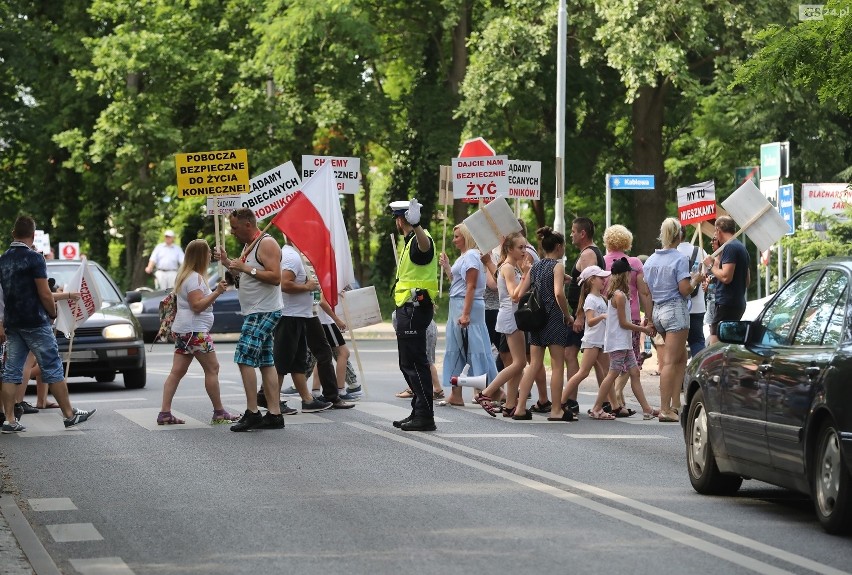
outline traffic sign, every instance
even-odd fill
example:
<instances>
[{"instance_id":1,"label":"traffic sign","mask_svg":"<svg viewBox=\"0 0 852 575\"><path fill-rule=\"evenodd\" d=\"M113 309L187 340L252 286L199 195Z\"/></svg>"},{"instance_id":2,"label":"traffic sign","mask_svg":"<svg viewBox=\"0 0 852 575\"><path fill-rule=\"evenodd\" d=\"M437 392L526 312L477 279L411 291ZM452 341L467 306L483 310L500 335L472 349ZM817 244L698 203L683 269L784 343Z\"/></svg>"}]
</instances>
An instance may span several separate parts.
<instances>
[{"instance_id":1,"label":"traffic sign","mask_svg":"<svg viewBox=\"0 0 852 575\"><path fill-rule=\"evenodd\" d=\"M756 186L759 186L760 178L760 166L744 166L735 168L734 189L738 189L746 180L751 179Z\"/></svg>"},{"instance_id":2,"label":"traffic sign","mask_svg":"<svg viewBox=\"0 0 852 575\"><path fill-rule=\"evenodd\" d=\"M80 244L77 242L59 242L59 259L64 260L75 260L80 258Z\"/></svg>"},{"instance_id":3,"label":"traffic sign","mask_svg":"<svg viewBox=\"0 0 852 575\"><path fill-rule=\"evenodd\" d=\"M495 156L496 152L487 142L484 138L478 137L473 139L465 141L461 146L458 157L462 158Z\"/></svg>"},{"instance_id":4,"label":"traffic sign","mask_svg":"<svg viewBox=\"0 0 852 575\"><path fill-rule=\"evenodd\" d=\"M651 190L655 189L655 175L609 175L609 188L612 190L623 190L627 189L638 190Z\"/></svg>"},{"instance_id":5,"label":"traffic sign","mask_svg":"<svg viewBox=\"0 0 852 575\"><path fill-rule=\"evenodd\" d=\"M785 235L793 235L795 232L794 209L794 187L792 183L778 187L778 208L780 213L789 226L789 232Z\"/></svg>"},{"instance_id":6,"label":"traffic sign","mask_svg":"<svg viewBox=\"0 0 852 575\"><path fill-rule=\"evenodd\" d=\"M762 144L760 149L761 165L761 179L774 178L789 177L789 142L774 142L772 143Z\"/></svg>"}]
</instances>

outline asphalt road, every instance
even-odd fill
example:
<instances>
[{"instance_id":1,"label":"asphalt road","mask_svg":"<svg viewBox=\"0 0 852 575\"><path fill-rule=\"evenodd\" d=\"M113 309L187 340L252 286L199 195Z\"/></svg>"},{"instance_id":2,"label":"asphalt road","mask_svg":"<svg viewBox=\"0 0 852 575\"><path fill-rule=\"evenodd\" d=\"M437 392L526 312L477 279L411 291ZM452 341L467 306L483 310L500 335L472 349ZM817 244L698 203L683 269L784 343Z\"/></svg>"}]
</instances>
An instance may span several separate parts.
<instances>
[{"instance_id":1,"label":"asphalt road","mask_svg":"<svg viewBox=\"0 0 852 575\"><path fill-rule=\"evenodd\" d=\"M157 345L148 357L149 383L144 390L125 390L121 384L71 383L74 403L81 408L98 408L97 416L78 430L64 430L56 412L24 417L27 434L0 437L7 491L13 488L18 506L61 573L91 574L274 573L322 574L429 573L473 575L498 572L579 573L840 573L850 570L850 539L828 536L821 530L807 497L749 480L736 497L706 497L694 493L686 476L684 443L680 426L633 418L607 422L548 423L539 415L532 423L491 418L477 406L439 408L437 433L406 433L393 428L390 421L408 413L407 403L392 396L402 388L394 341L376 340L359 343L367 394L354 410L288 416L286 430L233 433L225 426L207 426L212 411L196 364L182 383L172 409L190 422L185 426L157 427L154 422L171 360L171 346ZM241 385L232 357L233 343L219 344L223 400L228 408L245 409ZM587 380L581 389L582 414L593 401L594 384ZM649 394L657 380L644 373Z\"/></svg>"}]
</instances>

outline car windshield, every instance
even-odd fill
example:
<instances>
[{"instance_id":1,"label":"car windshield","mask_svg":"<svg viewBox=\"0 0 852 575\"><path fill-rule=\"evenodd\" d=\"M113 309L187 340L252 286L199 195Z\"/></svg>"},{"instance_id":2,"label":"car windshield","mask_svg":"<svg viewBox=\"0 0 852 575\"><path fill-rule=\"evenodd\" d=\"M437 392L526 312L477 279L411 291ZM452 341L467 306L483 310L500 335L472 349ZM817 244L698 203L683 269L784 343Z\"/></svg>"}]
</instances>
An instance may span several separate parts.
<instances>
[{"instance_id":1,"label":"car windshield","mask_svg":"<svg viewBox=\"0 0 852 575\"><path fill-rule=\"evenodd\" d=\"M98 266L91 265L90 269L97 285L98 291L102 300L102 308L121 303L123 299L112 283ZM71 280L79 268L80 263L70 263L68 264L58 264L48 265L47 269L48 277L55 279L57 287L64 288Z\"/></svg>"}]
</instances>

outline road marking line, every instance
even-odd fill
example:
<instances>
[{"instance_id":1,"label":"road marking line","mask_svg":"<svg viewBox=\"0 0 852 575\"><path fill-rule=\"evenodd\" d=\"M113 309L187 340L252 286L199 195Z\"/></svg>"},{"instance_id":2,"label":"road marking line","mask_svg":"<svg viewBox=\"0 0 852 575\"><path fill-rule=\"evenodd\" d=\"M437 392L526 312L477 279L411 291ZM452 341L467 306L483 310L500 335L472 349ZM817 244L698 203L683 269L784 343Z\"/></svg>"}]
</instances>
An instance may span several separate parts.
<instances>
[{"instance_id":1,"label":"road marking line","mask_svg":"<svg viewBox=\"0 0 852 575\"><path fill-rule=\"evenodd\" d=\"M47 413L31 414L24 417L22 423L26 427L26 431L13 434L19 438L25 438L48 437L72 435L83 435L81 428L65 428L61 414L57 409L54 413Z\"/></svg>"},{"instance_id":2,"label":"road marking line","mask_svg":"<svg viewBox=\"0 0 852 575\"><path fill-rule=\"evenodd\" d=\"M419 434L419 438L480 458L488 459L488 464L416 440L409 437L355 422L346 422L350 426L436 455L573 503L672 540L679 545L686 545L753 571L769 575L791 574L791 572L770 565L727 548L708 542L679 530L650 521L644 517L652 516L659 520L680 524L695 530L812 571L826 575L849 575L843 571L748 538L742 535L707 525L700 521L681 516L667 510L643 503L609 491L459 444L428 434ZM500 464L608 500L612 506L597 501L496 467L491 464ZM641 517L622 510L626 506L641 512Z\"/></svg>"},{"instance_id":3,"label":"road marking line","mask_svg":"<svg viewBox=\"0 0 852 575\"><path fill-rule=\"evenodd\" d=\"M102 558L68 559L73 568L82 575L134 575L134 573L120 557L104 557Z\"/></svg>"},{"instance_id":4,"label":"road marking line","mask_svg":"<svg viewBox=\"0 0 852 575\"><path fill-rule=\"evenodd\" d=\"M405 408L385 402L371 402L362 400L356 403L354 409L389 421L400 420L409 416L411 412L410 408ZM439 423L448 423L452 421L439 417L434 417L435 421Z\"/></svg>"},{"instance_id":5,"label":"road marking line","mask_svg":"<svg viewBox=\"0 0 852 575\"><path fill-rule=\"evenodd\" d=\"M37 512L48 511L70 511L78 509L71 499L63 497L61 498L32 498L27 500L29 505L32 510Z\"/></svg>"},{"instance_id":6,"label":"road marking line","mask_svg":"<svg viewBox=\"0 0 852 575\"><path fill-rule=\"evenodd\" d=\"M148 398L138 397L129 398L119 397L121 398L109 399L86 399L82 401L86 404L91 403L110 403L121 402L119 403L129 402L148 401Z\"/></svg>"},{"instance_id":7,"label":"road marking line","mask_svg":"<svg viewBox=\"0 0 852 575\"><path fill-rule=\"evenodd\" d=\"M652 439L656 440L665 439L671 439L667 437L660 435L625 434L578 434L566 433L563 435L576 439Z\"/></svg>"},{"instance_id":8,"label":"road marking line","mask_svg":"<svg viewBox=\"0 0 852 575\"><path fill-rule=\"evenodd\" d=\"M10 495L0 493L0 512L6 519L14 536L18 541L33 569L38 575L61 575L60 571L16 503L15 499Z\"/></svg>"},{"instance_id":9,"label":"road marking line","mask_svg":"<svg viewBox=\"0 0 852 575\"><path fill-rule=\"evenodd\" d=\"M301 413L285 416L285 426L308 424L329 424L336 423L335 421L323 418L313 413ZM246 409L245 403L239 407L234 405L228 405L227 408L231 413L244 413Z\"/></svg>"},{"instance_id":10,"label":"road marking line","mask_svg":"<svg viewBox=\"0 0 852 575\"><path fill-rule=\"evenodd\" d=\"M539 436L533 434L523 433L466 433L437 433L436 436L447 438L535 438Z\"/></svg>"},{"instance_id":11,"label":"road marking line","mask_svg":"<svg viewBox=\"0 0 852 575\"><path fill-rule=\"evenodd\" d=\"M104 539L92 523L72 523L68 524L54 524L45 526L55 542L59 543L103 540Z\"/></svg>"},{"instance_id":12,"label":"road marking line","mask_svg":"<svg viewBox=\"0 0 852 575\"><path fill-rule=\"evenodd\" d=\"M158 425L156 420L159 413L159 407L154 408L118 409L115 412L142 427L151 431L168 431L207 428L211 426L207 424L178 411L172 410L172 414L177 418L185 420L186 424L174 425Z\"/></svg>"}]
</instances>

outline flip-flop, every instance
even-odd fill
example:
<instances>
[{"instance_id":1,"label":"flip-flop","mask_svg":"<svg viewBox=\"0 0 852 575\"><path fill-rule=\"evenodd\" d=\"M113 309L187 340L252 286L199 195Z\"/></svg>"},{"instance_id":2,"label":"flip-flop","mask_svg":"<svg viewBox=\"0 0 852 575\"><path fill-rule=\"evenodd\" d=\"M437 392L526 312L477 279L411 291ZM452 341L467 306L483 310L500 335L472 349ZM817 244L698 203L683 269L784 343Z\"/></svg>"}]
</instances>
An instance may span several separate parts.
<instances>
[{"instance_id":1,"label":"flip-flop","mask_svg":"<svg viewBox=\"0 0 852 575\"><path fill-rule=\"evenodd\" d=\"M54 402L48 402L46 405L42 406L37 406L38 409L52 409L61 407L56 403Z\"/></svg>"}]
</instances>

